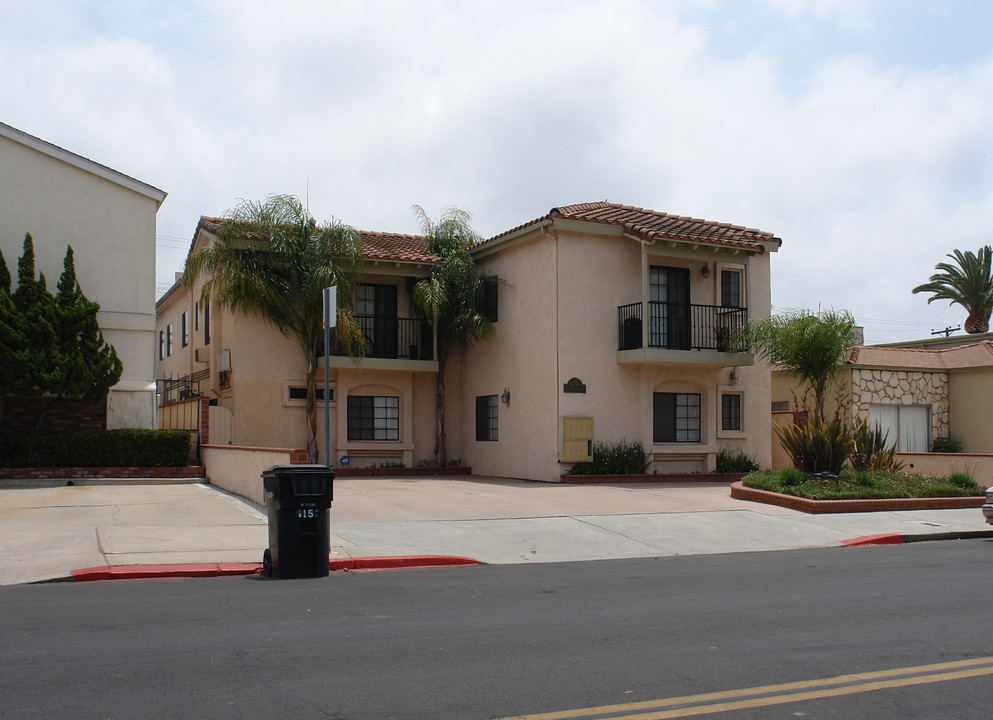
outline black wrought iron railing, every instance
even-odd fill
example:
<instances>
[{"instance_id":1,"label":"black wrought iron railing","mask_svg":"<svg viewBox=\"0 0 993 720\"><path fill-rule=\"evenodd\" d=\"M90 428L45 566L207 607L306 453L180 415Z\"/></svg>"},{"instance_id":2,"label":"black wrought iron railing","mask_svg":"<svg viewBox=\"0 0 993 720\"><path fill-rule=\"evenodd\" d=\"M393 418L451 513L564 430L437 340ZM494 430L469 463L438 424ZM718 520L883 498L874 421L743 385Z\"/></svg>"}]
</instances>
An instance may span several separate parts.
<instances>
[{"instance_id":1,"label":"black wrought iron railing","mask_svg":"<svg viewBox=\"0 0 993 720\"><path fill-rule=\"evenodd\" d=\"M157 391L160 405L167 403L190 399L200 396L200 382L210 377L210 370L206 369L178 378L156 379Z\"/></svg>"},{"instance_id":2,"label":"black wrought iron railing","mask_svg":"<svg viewBox=\"0 0 993 720\"><path fill-rule=\"evenodd\" d=\"M431 360L433 353L433 336L430 326L418 319L368 315L354 315L365 340L365 357L389 359ZM332 342L331 351L333 355L340 356L347 354L341 345ZM322 347L319 354L323 354Z\"/></svg>"},{"instance_id":3,"label":"black wrought iron railing","mask_svg":"<svg viewBox=\"0 0 993 720\"><path fill-rule=\"evenodd\" d=\"M747 309L729 307L649 301L648 348L728 351L731 342L747 325ZM618 350L638 349L642 347L643 327L643 303L634 303L618 307Z\"/></svg>"}]
</instances>

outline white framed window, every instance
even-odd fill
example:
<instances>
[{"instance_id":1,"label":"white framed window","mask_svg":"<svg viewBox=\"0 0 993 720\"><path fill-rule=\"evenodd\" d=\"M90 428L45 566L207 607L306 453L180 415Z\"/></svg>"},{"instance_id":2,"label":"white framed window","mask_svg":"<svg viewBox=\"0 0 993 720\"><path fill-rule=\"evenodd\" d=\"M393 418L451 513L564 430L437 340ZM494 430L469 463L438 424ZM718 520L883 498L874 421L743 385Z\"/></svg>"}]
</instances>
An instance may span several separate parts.
<instances>
[{"instance_id":1,"label":"white framed window","mask_svg":"<svg viewBox=\"0 0 993 720\"><path fill-rule=\"evenodd\" d=\"M399 441L399 396L375 396L349 395L347 401L347 440L352 441L374 440L385 441Z\"/></svg>"},{"instance_id":2,"label":"white framed window","mask_svg":"<svg viewBox=\"0 0 993 720\"><path fill-rule=\"evenodd\" d=\"M717 304L726 308L746 308L746 289L745 284L746 278L744 265L735 263L716 263L716 282Z\"/></svg>"},{"instance_id":3,"label":"white framed window","mask_svg":"<svg viewBox=\"0 0 993 720\"><path fill-rule=\"evenodd\" d=\"M895 444L898 452L928 452L930 448L930 406L870 404L868 420L871 427L879 427L887 436L887 442L891 445Z\"/></svg>"}]
</instances>

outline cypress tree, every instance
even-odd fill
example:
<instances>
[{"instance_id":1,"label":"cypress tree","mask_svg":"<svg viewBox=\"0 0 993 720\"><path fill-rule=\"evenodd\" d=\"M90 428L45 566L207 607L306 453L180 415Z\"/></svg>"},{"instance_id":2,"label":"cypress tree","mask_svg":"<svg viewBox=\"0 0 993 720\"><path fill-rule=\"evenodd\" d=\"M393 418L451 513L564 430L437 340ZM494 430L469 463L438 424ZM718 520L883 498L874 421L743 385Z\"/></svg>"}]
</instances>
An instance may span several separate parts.
<instances>
[{"instance_id":1,"label":"cypress tree","mask_svg":"<svg viewBox=\"0 0 993 720\"><path fill-rule=\"evenodd\" d=\"M44 274L35 279L35 258L32 238L29 232L25 236L23 253L18 263L18 287L10 296L16 315L14 322L13 352L20 376L11 378L7 392L13 394L36 396L50 391L58 374L56 358L57 346L55 301L47 289Z\"/></svg>"},{"instance_id":2,"label":"cypress tree","mask_svg":"<svg viewBox=\"0 0 993 720\"><path fill-rule=\"evenodd\" d=\"M2 253L0 251L0 404L6 394L14 393L15 387L30 370L26 353L29 344L24 332L23 319L13 300L10 291L11 277Z\"/></svg>"},{"instance_id":3,"label":"cypress tree","mask_svg":"<svg viewBox=\"0 0 993 720\"><path fill-rule=\"evenodd\" d=\"M54 357L56 369L56 384L50 390L61 398L80 399L91 403L103 400L112 386L118 382L122 373L123 366L114 348L104 340L97 321L99 304L89 301L83 293L76 277L73 250L69 245L64 260L64 269L58 285L58 292L55 299L57 348Z\"/></svg>"}]
</instances>

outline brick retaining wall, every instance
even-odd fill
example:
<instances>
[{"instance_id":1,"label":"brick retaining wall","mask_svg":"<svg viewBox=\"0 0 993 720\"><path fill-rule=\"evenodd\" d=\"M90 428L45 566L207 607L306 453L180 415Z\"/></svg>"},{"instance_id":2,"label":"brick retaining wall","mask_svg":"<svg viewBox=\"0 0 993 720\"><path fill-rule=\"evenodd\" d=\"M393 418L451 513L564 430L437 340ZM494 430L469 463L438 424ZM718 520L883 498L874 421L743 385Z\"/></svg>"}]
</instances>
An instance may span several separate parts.
<instances>
[{"instance_id":1,"label":"brick retaining wall","mask_svg":"<svg viewBox=\"0 0 993 720\"><path fill-rule=\"evenodd\" d=\"M812 514L896 511L981 508L985 501L983 496L969 497L922 498L835 500L813 500L745 487L739 481L731 484L731 497L738 499L774 505Z\"/></svg>"},{"instance_id":2,"label":"brick retaining wall","mask_svg":"<svg viewBox=\"0 0 993 720\"><path fill-rule=\"evenodd\" d=\"M6 434L21 433L34 430L40 416L44 416L38 431L43 434L106 429L106 401L94 404L79 401L59 400L48 398L6 396L2 398L3 410L0 420L0 433Z\"/></svg>"},{"instance_id":3,"label":"brick retaining wall","mask_svg":"<svg viewBox=\"0 0 993 720\"><path fill-rule=\"evenodd\" d=\"M746 473L661 473L657 474L627 475L574 475L564 474L560 476L561 482L567 484L607 484L630 483L659 483L663 484L680 483L711 482L722 483L740 481Z\"/></svg>"}]
</instances>

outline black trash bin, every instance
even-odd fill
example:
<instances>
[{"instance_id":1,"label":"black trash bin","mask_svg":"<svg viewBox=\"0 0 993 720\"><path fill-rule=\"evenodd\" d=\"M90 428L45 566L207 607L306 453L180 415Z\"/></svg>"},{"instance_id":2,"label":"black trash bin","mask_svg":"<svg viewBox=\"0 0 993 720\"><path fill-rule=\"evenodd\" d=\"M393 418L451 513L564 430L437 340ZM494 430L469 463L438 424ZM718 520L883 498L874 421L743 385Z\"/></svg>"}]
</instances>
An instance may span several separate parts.
<instances>
[{"instance_id":1,"label":"black trash bin","mask_svg":"<svg viewBox=\"0 0 993 720\"><path fill-rule=\"evenodd\" d=\"M281 578L320 577L329 575L330 533L330 511L334 471L323 465L277 465L264 470L262 474L268 522L269 544L263 555L263 573L267 576L274 575Z\"/></svg>"}]
</instances>

